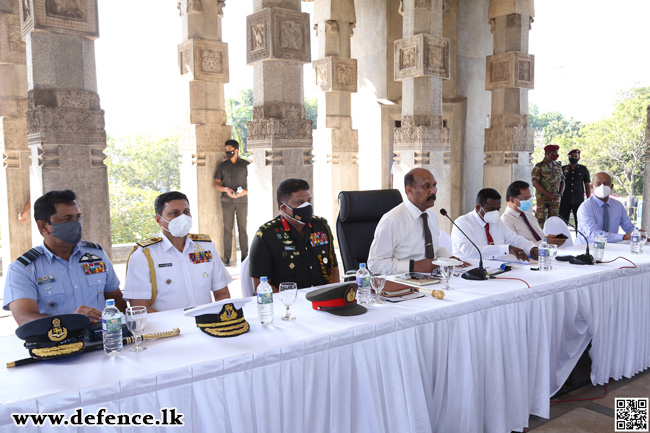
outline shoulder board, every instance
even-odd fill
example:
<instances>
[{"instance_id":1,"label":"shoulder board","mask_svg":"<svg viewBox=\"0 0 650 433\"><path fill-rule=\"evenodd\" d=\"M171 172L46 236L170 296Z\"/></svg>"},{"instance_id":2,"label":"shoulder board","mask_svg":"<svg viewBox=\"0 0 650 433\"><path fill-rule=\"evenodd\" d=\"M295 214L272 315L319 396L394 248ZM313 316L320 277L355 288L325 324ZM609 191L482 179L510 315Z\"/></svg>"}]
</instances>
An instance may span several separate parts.
<instances>
[{"instance_id":1,"label":"shoulder board","mask_svg":"<svg viewBox=\"0 0 650 433\"><path fill-rule=\"evenodd\" d=\"M312 220L327 224L327 220L325 218L317 216L313 215L315 216L312 216Z\"/></svg>"},{"instance_id":2,"label":"shoulder board","mask_svg":"<svg viewBox=\"0 0 650 433\"><path fill-rule=\"evenodd\" d=\"M158 243L162 241L162 237L153 237L142 241L136 242L136 244L143 248L147 247L154 244Z\"/></svg>"},{"instance_id":3,"label":"shoulder board","mask_svg":"<svg viewBox=\"0 0 650 433\"><path fill-rule=\"evenodd\" d=\"M281 218L279 217L274 218L276 219L271 220L259 227L259 228L256 234L259 238L260 237L267 231L281 224Z\"/></svg>"},{"instance_id":4,"label":"shoulder board","mask_svg":"<svg viewBox=\"0 0 650 433\"><path fill-rule=\"evenodd\" d=\"M103 248L99 244L83 240L82 239L81 244L87 247L103 250Z\"/></svg>"},{"instance_id":5,"label":"shoulder board","mask_svg":"<svg viewBox=\"0 0 650 433\"><path fill-rule=\"evenodd\" d=\"M192 240L196 242L211 242L209 235L203 234L188 234L188 237Z\"/></svg>"},{"instance_id":6,"label":"shoulder board","mask_svg":"<svg viewBox=\"0 0 650 433\"><path fill-rule=\"evenodd\" d=\"M27 266L37 259L42 253L38 250L35 248L33 248L28 251L16 259L19 262L25 266Z\"/></svg>"}]
</instances>

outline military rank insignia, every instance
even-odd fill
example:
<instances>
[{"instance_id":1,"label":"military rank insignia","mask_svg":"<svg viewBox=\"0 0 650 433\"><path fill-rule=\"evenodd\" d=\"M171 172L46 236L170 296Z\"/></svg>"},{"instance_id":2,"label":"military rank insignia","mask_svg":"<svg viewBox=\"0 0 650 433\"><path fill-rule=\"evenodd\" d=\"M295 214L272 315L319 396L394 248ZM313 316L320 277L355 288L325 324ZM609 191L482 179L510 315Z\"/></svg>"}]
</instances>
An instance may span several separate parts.
<instances>
[{"instance_id":1,"label":"military rank insignia","mask_svg":"<svg viewBox=\"0 0 650 433\"><path fill-rule=\"evenodd\" d=\"M106 271L106 266L104 262L95 262L93 263L86 263L82 264L82 266L86 274L89 275L101 273L105 273Z\"/></svg>"},{"instance_id":2,"label":"military rank insignia","mask_svg":"<svg viewBox=\"0 0 650 433\"><path fill-rule=\"evenodd\" d=\"M212 261L212 256L213 258L211 251L196 251L198 252L190 253L189 255L190 259L194 265L195 264L204 263Z\"/></svg>"},{"instance_id":3,"label":"military rank insignia","mask_svg":"<svg viewBox=\"0 0 650 433\"><path fill-rule=\"evenodd\" d=\"M315 232L310 234L310 242L312 247L313 247L330 243L329 242L329 241L326 233L321 231L322 232Z\"/></svg>"}]
</instances>

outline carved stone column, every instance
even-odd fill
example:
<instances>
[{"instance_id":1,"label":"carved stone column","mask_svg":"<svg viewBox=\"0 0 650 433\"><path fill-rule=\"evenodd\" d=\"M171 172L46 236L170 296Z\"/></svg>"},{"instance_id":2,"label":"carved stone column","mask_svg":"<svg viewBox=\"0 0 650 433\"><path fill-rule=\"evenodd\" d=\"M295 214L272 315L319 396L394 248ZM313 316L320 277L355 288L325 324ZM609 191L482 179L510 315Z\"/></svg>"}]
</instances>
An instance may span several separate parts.
<instances>
[{"instance_id":1,"label":"carved stone column","mask_svg":"<svg viewBox=\"0 0 650 433\"><path fill-rule=\"evenodd\" d=\"M31 212L26 213L26 223L21 223L17 217L29 200L29 179L30 153L27 143L27 128L25 114L27 107L27 78L25 44L21 38L18 0L0 0L0 150L3 162L0 171L0 189L2 197L6 197L6 202L1 203L0 224L3 239L2 258L5 271L10 263L32 246L31 237Z\"/></svg>"},{"instance_id":2,"label":"carved stone column","mask_svg":"<svg viewBox=\"0 0 650 433\"><path fill-rule=\"evenodd\" d=\"M402 81L402 125L394 130L394 146L397 164L394 171L395 187L404 190L403 179L405 173L416 167L426 168L433 173L438 183L436 207L449 209L451 184L449 158L450 149L448 128L443 124L442 79L449 79L449 40L442 36L443 0L403 0L403 39L395 41L394 70L395 80ZM450 231L449 223L442 218L439 223L443 229Z\"/></svg>"},{"instance_id":3,"label":"carved stone column","mask_svg":"<svg viewBox=\"0 0 650 433\"><path fill-rule=\"evenodd\" d=\"M345 190L359 190L359 168L357 164L357 155L359 151L357 130L352 129L351 106L351 93L357 92L357 60L351 58L350 43L356 18L353 0L316 0L314 12L315 27L318 38L318 59L313 62L315 84L324 92L319 95L319 119L316 139L314 145L314 178L323 180L314 185L315 196L319 198L318 214L326 218L331 222L336 220L338 212L338 192Z\"/></svg>"},{"instance_id":4,"label":"carved stone column","mask_svg":"<svg viewBox=\"0 0 650 433\"><path fill-rule=\"evenodd\" d=\"M190 100L188 126L180 147L182 157L181 174L181 189L190 200L194 218L198 220L193 230L210 235L219 251L223 252L223 224L220 200L220 193L213 189L215 168L225 159L224 146L225 141L231 138L231 127L226 124L227 120L225 109L224 86L229 80L228 46L222 42L222 24L224 1L208 0L179 0L178 5L183 23L183 41L178 48L180 74L188 81ZM233 262L237 249L233 249Z\"/></svg>"},{"instance_id":5,"label":"carved stone column","mask_svg":"<svg viewBox=\"0 0 650 433\"><path fill-rule=\"evenodd\" d=\"M646 154L643 194L642 215L642 226L645 231L650 230L650 105L647 108L647 122L645 138L645 142L648 147Z\"/></svg>"},{"instance_id":6,"label":"carved stone column","mask_svg":"<svg viewBox=\"0 0 650 433\"><path fill-rule=\"evenodd\" d=\"M486 72L486 90L492 91L491 116L491 125L485 131L485 148L486 160L484 170L484 186L497 189L504 197L508 185L515 180L523 180L530 183L532 167L530 157L534 149L534 130L529 128L528 111L528 90L534 88L534 56L528 54L528 39L530 27L534 16L533 0L514 1L510 0L491 0L488 16L493 36L493 55L487 57Z\"/></svg>"},{"instance_id":7,"label":"carved stone column","mask_svg":"<svg viewBox=\"0 0 650 433\"><path fill-rule=\"evenodd\" d=\"M253 121L248 123L248 148L253 154L253 163L249 168L250 189L249 208L249 230L254 232L263 223L277 214L276 189L281 182L288 178L301 178L313 185L312 146L312 121L305 119L302 64L311 62L310 47L309 15L300 11L300 0L254 0L254 14L247 16L247 63L254 65L254 100Z\"/></svg>"},{"instance_id":8,"label":"carved stone column","mask_svg":"<svg viewBox=\"0 0 650 433\"><path fill-rule=\"evenodd\" d=\"M31 197L33 201L44 193L53 190L70 189L76 192L80 208L84 216L84 239L99 243L111 254L111 240L107 169L104 163L106 142L106 134L104 128L104 112L101 108L96 86L94 41L98 36L97 0L80 0L76 2L66 2L59 0L21 0L20 7L22 34L27 46L28 94L27 124L28 128L28 142L31 149Z\"/></svg>"}]
</instances>

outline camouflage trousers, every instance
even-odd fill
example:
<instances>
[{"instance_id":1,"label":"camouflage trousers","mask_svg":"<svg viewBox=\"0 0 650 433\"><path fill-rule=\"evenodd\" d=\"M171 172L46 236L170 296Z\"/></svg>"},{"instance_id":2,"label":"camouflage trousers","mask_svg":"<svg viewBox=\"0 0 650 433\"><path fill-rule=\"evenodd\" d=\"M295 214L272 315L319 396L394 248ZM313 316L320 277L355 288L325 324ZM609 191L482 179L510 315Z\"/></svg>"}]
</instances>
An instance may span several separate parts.
<instances>
[{"instance_id":1,"label":"camouflage trousers","mask_svg":"<svg viewBox=\"0 0 650 433\"><path fill-rule=\"evenodd\" d=\"M539 223L540 227L544 227L545 220L552 216L558 216L559 212L561 198L559 198L552 200L540 194L536 194L537 209L535 215ZM545 205L547 203L551 204L548 210Z\"/></svg>"}]
</instances>

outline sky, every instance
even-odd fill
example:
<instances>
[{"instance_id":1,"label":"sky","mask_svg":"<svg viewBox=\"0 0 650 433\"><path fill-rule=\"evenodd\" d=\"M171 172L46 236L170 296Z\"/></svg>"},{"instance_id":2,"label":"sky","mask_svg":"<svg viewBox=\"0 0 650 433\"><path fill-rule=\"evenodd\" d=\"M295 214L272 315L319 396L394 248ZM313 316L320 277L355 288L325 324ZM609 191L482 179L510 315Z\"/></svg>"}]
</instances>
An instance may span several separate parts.
<instances>
[{"instance_id":1,"label":"sky","mask_svg":"<svg viewBox=\"0 0 650 433\"><path fill-rule=\"evenodd\" d=\"M535 56L535 89L529 92L529 102L537 104L541 112L556 111L580 121L589 122L608 116L613 110L618 91L637 85L650 86L650 56L646 56L643 41L648 39L645 29L647 19L650 15L650 0L539 0L535 2L536 15L530 34L529 52ZM185 120L188 104L188 83L178 74L177 47L182 40L181 20L174 0L99 0L100 38L95 41L98 89L106 119L106 130L109 135L140 134L164 136ZM241 89L253 86L253 67L245 64L246 16L253 12L252 0L228 0L224 9L223 40L229 45L230 81L225 87L226 97L236 97ZM305 96L315 97L316 92L312 85L311 66L305 65ZM303 9L312 9L312 3L303 3Z\"/></svg>"}]
</instances>

